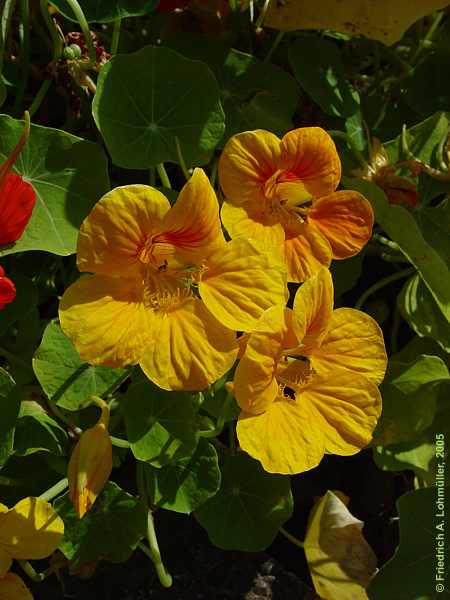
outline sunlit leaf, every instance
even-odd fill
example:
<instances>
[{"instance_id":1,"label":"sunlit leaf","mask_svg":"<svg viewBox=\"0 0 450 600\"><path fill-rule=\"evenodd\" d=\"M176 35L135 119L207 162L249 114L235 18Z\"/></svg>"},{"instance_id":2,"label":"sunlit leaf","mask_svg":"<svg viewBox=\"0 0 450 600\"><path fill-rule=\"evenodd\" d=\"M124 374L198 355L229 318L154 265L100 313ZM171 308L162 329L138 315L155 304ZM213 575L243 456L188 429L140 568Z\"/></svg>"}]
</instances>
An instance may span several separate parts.
<instances>
[{"instance_id":1,"label":"sunlit leaf","mask_svg":"<svg viewBox=\"0 0 450 600\"><path fill-rule=\"evenodd\" d=\"M423 0L419 2L411 2L407 0L397 0L393 3L389 0L345 0L345 2L336 2L336 0L323 0L319 3L315 3L272 0L264 24L269 27L284 30L311 29L329 29L355 35L360 35L381 41L389 45L399 40L410 25L420 18L448 4L448 0Z\"/></svg>"},{"instance_id":2,"label":"sunlit leaf","mask_svg":"<svg viewBox=\"0 0 450 600\"><path fill-rule=\"evenodd\" d=\"M266 473L259 463L245 454L241 454L234 456L228 456L222 466L222 482L218 493L199 508L194 515L205 529L212 543L221 548L256 552L264 549L272 542L279 528L292 515L293 503L290 487L289 477Z\"/></svg>"},{"instance_id":3,"label":"sunlit leaf","mask_svg":"<svg viewBox=\"0 0 450 600\"><path fill-rule=\"evenodd\" d=\"M101 70L93 103L94 118L115 164L125 168L146 169L166 161L179 162L176 144L177 137L184 159L189 166L207 163L213 150L220 140L225 128L224 115L219 99L219 89L216 80L208 67L199 61L192 61L167 48L154 46L146 46L137 52L113 57Z\"/></svg>"},{"instance_id":4,"label":"sunlit leaf","mask_svg":"<svg viewBox=\"0 0 450 600\"><path fill-rule=\"evenodd\" d=\"M310 516L304 543L304 549L310 572L317 592L323 600L368 600L365 590L376 568L377 558L362 534L363 522L353 516L339 497L329 490L316 504Z\"/></svg>"},{"instance_id":5,"label":"sunlit leaf","mask_svg":"<svg viewBox=\"0 0 450 600\"><path fill-rule=\"evenodd\" d=\"M19 456L26 456L38 452L49 452L55 455L63 455L67 438L67 432L35 402L22 402L19 417L17 421L15 439L14 444L15 454Z\"/></svg>"}]
</instances>

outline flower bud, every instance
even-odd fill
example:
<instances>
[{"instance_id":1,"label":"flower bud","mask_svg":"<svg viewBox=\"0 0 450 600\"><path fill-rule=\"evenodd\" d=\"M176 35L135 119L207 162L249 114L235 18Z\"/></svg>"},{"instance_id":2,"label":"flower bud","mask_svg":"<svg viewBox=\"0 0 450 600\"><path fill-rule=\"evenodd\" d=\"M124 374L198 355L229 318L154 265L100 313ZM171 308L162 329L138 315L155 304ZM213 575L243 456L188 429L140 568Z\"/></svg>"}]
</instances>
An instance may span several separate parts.
<instances>
[{"instance_id":1,"label":"flower bud","mask_svg":"<svg viewBox=\"0 0 450 600\"><path fill-rule=\"evenodd\" d=\"M96 425L83 432L72 453L68 468L68 475L70 498L77 514L80 519L90 509L109 478L112 468L112 445L108 430L109 416L109 408L104 403L101 416Z\"/></svg>"},{"instance_id":2,"label":"flower bud","mask_svg":"<svg viewBox=\"0 0 450 600\"><path fill-rule=\"evenodd\" d=\"M15 298L16 294L16 290L13 282L9 278L4 276L4 270L0 265L0 311L8 304L12 302Z\"/></svg>"}]
</instances>

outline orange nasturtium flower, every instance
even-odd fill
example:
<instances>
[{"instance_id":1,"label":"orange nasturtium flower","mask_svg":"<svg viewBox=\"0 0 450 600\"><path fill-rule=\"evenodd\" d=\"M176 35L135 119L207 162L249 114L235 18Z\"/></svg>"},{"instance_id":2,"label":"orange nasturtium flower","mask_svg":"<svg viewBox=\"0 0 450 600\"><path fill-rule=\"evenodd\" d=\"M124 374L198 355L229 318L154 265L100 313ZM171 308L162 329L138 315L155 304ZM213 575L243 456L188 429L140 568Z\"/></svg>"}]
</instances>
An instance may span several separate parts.
<instances>
[{"instance_id":1,"label":"orange nasturtium flower","mask_svg":"<svg viewBox=\"0 0 450 600\"><path fill-rule=\"evenodd\" d=\"M4 275L4 270L0 265L0 311L8 304L12 302L15 298L16 294L16 290L13 282L9 278Z\"/></svg>"},{"instance_id":2,"label":"orange nasturtium flower","mask_svg":"<svg viewBox=\"0 0 450 600\"><path fill-rule=\"evenodd\" d=\"M381 398L377 386L383 379L387 361L381 330L373 319L364 313L350 308L333 309L333 288L331 276L327 269L323 268L297 290L293 310L274 307L266 311L249 337L244 354L236 370L233 389L236 399L242 410L237 427L237 434L241 448L261 462L266 471L285 474L299 473L317 466L325 453L344 455L355 454L369 442L381 411Z\"/></svg>"},{"instance_id":3,"label":"orange nasturtium flower","mask_svg":"<svg viewBox=\"0 0 450 600\"><path fill-rule=\"evenodd\" d=\"M13 508L9 509L4 505L0 503L0 600L27 600L33 598L20 577L8 572L13 559L43 559L50 555L57 549L64 533L64 524L49 503L39 498L29 497L18 502Z\"/></svg>"},{"instance_id":4,"label":"orange nasturtium flower","mask_svg":"<svg viewBox=\"0 0 450 600\"><path fill-rule=\"evenodd\" d=\"M0 167L0 245L5 245L14 243L21 237L30 218L35 204L36 196L33 187L19 175L11 172L13 166L29 136L30 124L28 113L25 113L25 129L19 141L9 157Z\"/></svg>"},{"instance_id":5,"label":"orange nasturtium flower","mask_svg":"<svg viewBox=\"0 0 450 600\"><path fill-rule=\"evenodd\" d=\"M239 239L226 243L221 230L218 201L204 171L197 169L181 191L173 208L162 193L146 185L130 185L117 188L103 197L82 224L78 242L78 269L96 274L80 279L65 292L60 307L61 326L81 355L88 362L116 367L139 363L146 375L162 389L202 390L232 368L238 352L235 330L250 331L264 311L272 305L285 305L287 289L285 269L278 255L251 241Z\"/></svg>"},{"instance_id":6,"label":"orange nasturtium flower","mask_svg":"<svg viewBox=\"0 0 450 600\"><path fill-rule=\"evenodd\" d=\"M248 236L282 248L287 266L289 281L301 282L311 276L322 266L329 266L332 258L343 259L357 254L370 238L374 219L370 203L358 192L345 190L335 192L341 177L341 165L333 140L323 129L316 127L305 127L288 132L281 140L272 133L262 130L243 132L232 137L226 144L219 163L219 173L220 183L226 198L222 208L222 220L231 237Z\"/></svg>"},{"instance_id":7,"label":"orange nasturtium flower","mask_svg":"<svg viewBox=\"0 0 450 600\"><path fill-rule=\"evenodd\" d=\"M103 403L101 416L96 424L82 433L73 451L69 462L68 471L69 495L78 517L82 518L86 512L90 509L108 480L112 469L112 444L108 429L109 421L109 409L106 403Z\"/></svg>"}]
</instances>

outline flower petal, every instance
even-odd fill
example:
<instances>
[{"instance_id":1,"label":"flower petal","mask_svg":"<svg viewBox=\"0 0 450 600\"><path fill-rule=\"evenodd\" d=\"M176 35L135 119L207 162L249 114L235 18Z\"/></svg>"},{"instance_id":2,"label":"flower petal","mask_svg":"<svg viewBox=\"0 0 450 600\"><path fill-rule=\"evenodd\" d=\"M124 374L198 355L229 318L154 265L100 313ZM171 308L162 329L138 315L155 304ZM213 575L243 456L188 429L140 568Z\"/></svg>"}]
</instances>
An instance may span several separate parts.
<instances>
[{"instance_id":1,"label":"flower petal","mask_svg":"<svg viewBox=\"0 0 450 600\"><path fill-rule=\"evenodd\" d=\"M12 558L9 553L2 549L1 544L0 547L0 582L2 577L4 577L7 572L10 568L12 564ZM1 600L1 594L0 596L0 600Z\"/></svg>"},{"instance_id":2,"label":"flower petal","mask_svg":"<svg viewBox=\"0 0 450 600\"><path fill-rule=\"evenodd\" d=\"M145 373L156 385L167 390L187 390L196 391L204 389L225 374L235 362L238 352L238 346L235 333L218 322L199 298L190 297L168 312L158 315L155 321L153 333L154 343L148 347L139 364Z\"/></svg>"},{"instance_id":3,"label":"flower petal","mask_svg":"<svg viewBox=\"0 0 450 600\"><path fill-rule=\"evenodd\" d=\"M49 503L39 498L29 497L20 501L6 513L1 515L0 546L12 557L18 559L42 559L53 553L59 545L64 533L64 523Z\"/></svg>"},{"instance_id":4,"label":"flower petal","mask_svg":"<svg viewBox=\"0 0 450 600\"><path fill-rule=\"evenodd\" d=\"M327 268L322 268L313 276L308 279L298 290L295 297L293 307L293 328L299 342L304 344L308 347L314 347L319 345L326 334L328 330L331 317L333 310L333 284L330 272Z\"/></svg>"},{"instance_id":5,"label":"flower petal","mask_svg":"<svg viewBox=\"0 0 450 600\"><path fill-rule=\"evenodd\" d=\"M324 266L327 267L331 264L332 254L331 247L329 243L315 227L310 224L304 223L296 226L296 233L287 235L284 243L285 259L288 271L288 281L297 282L305 281L309 277L313 275Z\"/></svg>"},{"instance_id":6,"label":"flower petal","mask_svg":"<svg viewBox=\"0 0 450 600\"><path fill-rule=\"evenodd\" d=\"M14 300L16 296L16 289L14 284L9 278L4 276L4 270L0 265L0 310L4 308L8 304Z\"/></svg>"},{"instance_id":7,"label":"flower petal","mask_svg":"<svg viewBox=\"0 0 450 600\"><path fill-rule=\"evenodd\" d=\"M382 400L377 386L364 376L357 373L336 369L332 374L328 373L326 377L315 376L300 394L299 402L313 407L316 413L315 428L321 431L325 440L325 452L345 456L355 454L369 443L381 412Z\"/></svg>"},{"instance_id":8,"label":"flower petal","mask_svg":"<svg viewBox=\"0 0 450 600\"><path fill-rule=\"evenodd\" d=\"M202 169L196 168L192 176L182 189L175 204L165 216L162 225L162 233L156 236L154 243L170 244L174 246L176 251L195 255L200 250L203 256L225 243L219 216L219 207L216 195L207 177Z\"/></svg>"},{"instance_id":9,"label":"flower petal","mask_svg":"<svg viewBox=\"0 0 450 600\"><path fill-rule=\"evenodd\" d=\"M137 276L140 271L139 253L148 238L161 230L162 220L170 208L169 202L163 194L154 188L144 185L127 185L114 189L102 197L82 224L78 240L77 261L79 270L114 276Z\"/></svg>"},{"instance_id":10,"label":"flower petal","mask_svg":"<svg viewBox=\"0 0 450 600\"><path fill-rule=\"evenodd\" d=\"M321 429L317 425L317 418L316 411L302 400L298 402L280 398L270 404L264 413L256 415L242 412L237 423L237 435L241 448L254 458L260 461L264 469L269 473L292 474L300 473L313 468L318 465L324 454L324 436Z\"/></svg>"},{"instance_id":11,"label":"flower petal","mask_svg":"<svg viewBox=\"0 0 450 600\"><path fill-rule=\"evenodd\" d=\"M278 391L278 384L275 378L278 360L285 345L284 341L288 334L287 313L291 311L280 306L275 306L266 311L256 325L254 330L250 335L245 348L245 352L238 365L235 372L233 392L241 409L249 413L257 414L265 411L276 398Z\"/></svg>"},{"instance_id":12,"label":"flower petal","mask_svg":"<svg viewBox=\"0 0 450 600\"><path fill-rule=\"evenodd\" d=\"M33 600L33 597L23 580L17 575L13 573L7 573L0 581L0 600Z\"/></svg>"},{"instance_id":13,"label":"flower petal","mask_svg":"<svg viewBox=\"0 0 450 600\"><path fill-rule=\"evenodd\" d=\"M274 305L285 306L288 296L285 267L283 263L282 256L275 251L266 249L263 245L253 240L247 240L243 238L236 238L226 244L223 248L212 255L206 263L206 270L199 284L199 292L208 309L222 324L231 329L243 331L250 331L264 311Z\"/></svg>"},{"instance_id":14,"label":"flower petal","mask_svg":"<svg viewBox=\"0 0 450 600\"><path fill-rule=\"evenodd\" d=\"M224 202L222 206L221 213L222 221L231 238L240 236L257 239L268 246L272 246L276 247L281 246L285 238L284 229L280 222L263 213L262 210L255 210L249 209L250 213L246 208L234 205L228 202Z\"/></svg>"},{"instance_id":15,"label":"flower petal","mask_svg":"<svg viewBox=\"0 0 450 600\"><path fill-rule=\"evenodd\" d=\"M313 368L320 375L329 376L338 368L356 374L361 374L378 385L383 380L386 369L387 359L382 332L375 320L363 312L349 308L340 308L334 311L329 322L328 332L324 339L320 348L316 348L309 354Z\"/></svg>"},{"instance_id":16,"label":"flower petal","mask_svg":"<svg viewBox=\"0 0 450 600\"><path fill-rule=\"evenodd\" d=\"M265 200L262 188L264 184L274 173L277 169L276 163L280 153L280 141L278 137L264 129L240 133L231 137L225 146L220 158L218 171L220 184L226 198L236 205L245 207L264 205Z\"/></svg>"},{"instance_id":17,"label":"flower petal","mask_svg":"<svg viewBox=\"0 0 450 600\"><path fill-rule=\"evenodd\" d=\"M288 132L282 139L280 144L281 154L278 160L278 168L294 175L299 179L308 193L317 198L334 192L340 180L341 174L341 163L334 142L326 131L318 127L305 127Z\"/></svg>"},{"instance_id":18,"label":"flower petal","mask_svg":"<svg viewBox=\"0 0 450 600\"><path fill-rule=\"evenodd\" d=\"M152 325L153 311L143 303L143 285L138 279L116 278L99 275L81 277L65 291L60 304L59 315L62 329L71 340L82 358L90 363L118 367L138 363L152 339Z\"/></svg>"},{"instance_id":19,"label":"flower petal","mask_svg":"<svg viewBox=\"0 0 450 600\"><path fill-rule=\"evenodd\" d=\"M371 236L374 219L373 211L369 201L356 191L342 190L321 198L315 202L309 213L310 220L330 243L333 251L333 259L343 259L357 254L369 240Z\"/></svg>"},{"instance_id":20,"label":"flower petal","mask_svg":"<svg viewBox=\"0 0 450 600\"><path fill-rule=\"evenodd\" d=\"M36 195L33 187L20 176L14 173L8 173L0 189L0 221L1 225L0 236L0 245L10 244L16 242L22 235L31 217L35 203Z\"/></svg>"}]
</instances>

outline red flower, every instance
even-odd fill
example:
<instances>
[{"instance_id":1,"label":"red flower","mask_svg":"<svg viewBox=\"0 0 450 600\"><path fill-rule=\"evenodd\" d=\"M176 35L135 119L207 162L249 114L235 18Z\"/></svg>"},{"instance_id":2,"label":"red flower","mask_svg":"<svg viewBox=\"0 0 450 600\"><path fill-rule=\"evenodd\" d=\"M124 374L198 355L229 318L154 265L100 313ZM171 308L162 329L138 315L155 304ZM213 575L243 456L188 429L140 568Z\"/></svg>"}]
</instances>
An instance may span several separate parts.
<instances>
[{"instance_id":1,"label":"red flower","mask_svg":"<svg viewBox=\"0 0 450 600\"><path fill-rule=\"evenodd\" d=\"M33 187L18 174L10 172L28 137L30 129L30 125L28 113L25 113L25 129L18 143L8 158L0 167L0 245L11 244L15 242L21 237L30 218L35 204L36 197Z\"/></svg>"},{"instance_id":2,"label":"red flower","mask_svg":"<svg viewBox=\"0 0 450 600\"><path fill-rule=\"evenodd\" d=\"M0 265L0 310L4 308L8 304L12 302L15 298L16 294L16 290L13 282L8 278L4 276L4 270Z\"/></svg>"}]
</instances>

